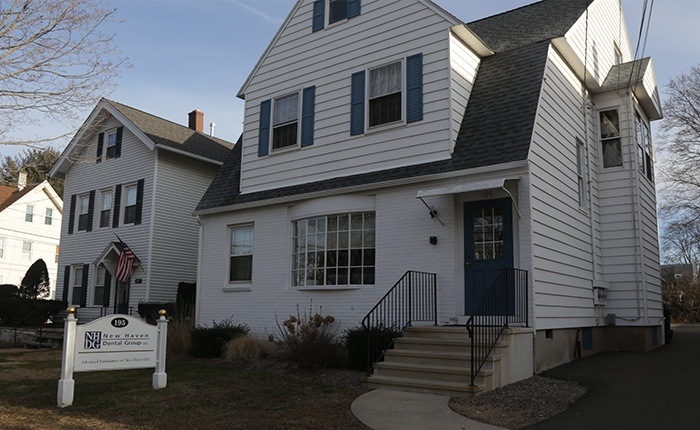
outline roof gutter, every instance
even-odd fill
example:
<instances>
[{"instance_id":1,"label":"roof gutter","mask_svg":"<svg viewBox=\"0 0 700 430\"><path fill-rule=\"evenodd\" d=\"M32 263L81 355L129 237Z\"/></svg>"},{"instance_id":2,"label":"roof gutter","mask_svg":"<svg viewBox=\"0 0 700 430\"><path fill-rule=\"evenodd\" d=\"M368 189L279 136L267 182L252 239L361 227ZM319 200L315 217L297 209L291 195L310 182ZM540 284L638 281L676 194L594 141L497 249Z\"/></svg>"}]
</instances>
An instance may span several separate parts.
<instances>
[{"instance_id":1,"label":"roof gutter","mask_svg":"<svg viewBox=\"0 0 700 430\"><path fill-rule=\"evenodd\" d=\"M469 169L452 171L443 173L406 178L353 186L285 196L271 199L266 199L249 202L199 210L195 210L192 214L196 216L217 214L237 210L241 210L273 205L334 195L341 193L350 193L391 187L452 178L463 176L469 176L489 172L513 170L527 168L528 164L528 160L521 160L512 162ZM499 166L495 170L494 166Z\"/></svg>"},{"instance_id":2,"label":"roof gutter","mask_svg":"<svg viewBox=\"0 0 700 430\"><path fill-rule=\"evenodd\" d=\"M166 151L181 155L202 161L220 166L223 165L223 162L206 157L198 155L185 151L167 146L163 145L155 145L159 150Z\"/></svg>"}]
</instances>

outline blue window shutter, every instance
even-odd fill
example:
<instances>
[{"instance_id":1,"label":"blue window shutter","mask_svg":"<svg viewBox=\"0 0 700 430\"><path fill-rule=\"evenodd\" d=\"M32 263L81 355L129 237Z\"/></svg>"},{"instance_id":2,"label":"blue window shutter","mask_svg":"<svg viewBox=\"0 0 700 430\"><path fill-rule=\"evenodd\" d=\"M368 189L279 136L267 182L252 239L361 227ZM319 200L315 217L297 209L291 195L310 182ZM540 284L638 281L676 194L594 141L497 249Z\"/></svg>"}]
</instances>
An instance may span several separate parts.
<instances>
[{"instance_id":1,"label":"blue window shutter","mask_svg":"<svg viewBox=\"0 0 700 430\"><path fill-rule=\"evenodd\" d=\"M303 89L302 113L301 134L301 147L313 145L314 133L315 96L315 86L314 86Z\"/></svg>"},{"instance_id":2,"label":"blue window shutter","mask_svg":"<svg viewBox=\"0 0 700 430\"><path fill-rule=\"evenodd\" d=\"M324 28L325 20L325 6L326 0L316 0L313 5L313 9L312 30L314 32L318 31Z\"/></svg>"},{"instance_id":3,"label":"blue window shutter","mask_svg":"<svg viewBox=\"0 0 700 430\"><path fill-rule=\"evenodd\" d=\"M355 135L364 134L365 104L365 71L353 73L351 83L351 121L350 134L354 136Z\"/></svg>"},{"instance_id":4,"label":"blue window shutter","mask_svg":"<svg viewBox=\"0 0 700 430\"><path fill-rule=\"evenodd\" d=\"M361 11L361 0L348 0L348 11L347 15L348 19L355 17L360 15Z\"/></svg>"},{"instance_id":5,"label":"blue window shutter","mask_svg":"<svg viewBox=\"0 0 700 430\"><path fill-rule=\"evenodd\" d=\"M269 150L270 128L271 104L271 100L266 100L260 103L260 109L258 147L258 156L260 157L268 155Z\"/></svg>"},{"instance_id":6,"label":"blue window shutter","mask_svg":"<svg viewBox=\"0 0 700 430\"><path fill-rule=\"evenodd\" d=\"M407 83L407 123L423 120L423 58L422 54L417 54L407 58L407 75L406 79Z\"/></svg>"}]
</instances>

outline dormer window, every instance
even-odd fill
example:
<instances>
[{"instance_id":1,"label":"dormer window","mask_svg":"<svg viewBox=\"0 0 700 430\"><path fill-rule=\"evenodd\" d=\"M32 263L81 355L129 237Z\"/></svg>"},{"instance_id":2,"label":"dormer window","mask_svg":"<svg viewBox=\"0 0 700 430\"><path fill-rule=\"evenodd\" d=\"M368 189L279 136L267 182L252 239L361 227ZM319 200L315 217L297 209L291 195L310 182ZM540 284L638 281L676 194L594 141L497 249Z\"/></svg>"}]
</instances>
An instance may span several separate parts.
<instances>
[{"instance_id":1,"label":"dormer window","mask_svg":"<svg viewBox=\"0 0 700 430\"><path fill-rule=\"evenodd\" d=\"M297 145L299 110L299 93L295 93L274 99L273 132L273 142L272 149L274 150Z\"/></svg>"}]
</instances>

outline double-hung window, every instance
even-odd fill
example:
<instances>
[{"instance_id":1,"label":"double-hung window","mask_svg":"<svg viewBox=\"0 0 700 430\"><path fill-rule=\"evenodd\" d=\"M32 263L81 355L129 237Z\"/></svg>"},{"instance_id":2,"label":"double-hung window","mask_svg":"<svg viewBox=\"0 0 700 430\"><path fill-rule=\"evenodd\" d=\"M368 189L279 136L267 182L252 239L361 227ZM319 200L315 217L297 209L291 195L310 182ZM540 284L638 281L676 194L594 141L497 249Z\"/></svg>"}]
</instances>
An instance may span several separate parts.
<instances>
[{"instance_id":1,"label":"double-hung window","mask_svg":"<svg viewBox=\"0 0 700 430\"><path fill-rule=\"evenodd\" d=\"M272 149L278 149L297 145L298 126L299 114L299 92L274 99L273 116L273 139Z\"/></svg>"},{"instance_id":2,"label":"double-hung window","mask_svg":"<svg viewBox=\"0 0 700 430\"><path fill-rule=\"evenodd\" d=\"M635 112L635 136L637 144L637 158L639 170L643 175L645 174L650 181L654 181L653 164L653 153L651 135L648 124L642 117L639 112Z\"/></svg>"},{"instance_id":3,"label":"double-hung window","mask_svg":"<svg viewBox=\"0 0 700 430\"><path fill-rule=\"evenodd\" d=\"M83 294L82 292L84 287L83 284L83 280L84 266L73 266L73 270L71 304L76 305L80 305Z\"/></svg>"},{"instance_id":4,"label":"double-hung window","mask_svg":"<svg viewBox=\"0 0 700 430\"><path fill-rule=\"evenodd\" d=\"M326 25L331 25L335 23L344 21L360 15L361 13L361 0L316 0L313 2L312 27L313 32L322 30Z\"/></svg>"},{"instance_id":5,"label":"double-hung window","mask_svg":"<svg viewBox=\"0 0 700 430\"><path fill-rule=\"evenodd\" d=\"M398 61L393 63L369 70L369 126L372 127L402 120L402 62Z\"/></svg>"},{"instance_id":6,"label":"double-hung window","mask_svg":"<svg viewBox=\"0 0 700 430\"><path fill-rule=\"evenodd\" d=\"M376 67L371 67L351 74L350 115L350 136L356 136L368 132L373 128L391 124L409 124L423 120L423 54L419 53Z\"/></svg>"},{"instance_id":7,"label":"double-hung window","mask_svg":"<svg viewBox=\"0 0 700 430\"><path fill-rule=\"evenodd\" d=\"M348 0L329 0L329 24L330 24L348 19Z\"/></svg>"},{"instance_id":8,"label":"double-hung window","mask_svg":"<svg viewBox=\"0 0 700 430\"><path fill-rule=\"evenodd\" d=\"M253 245L254 229L253 225L246 225L244 226L235 226L230 228L230 255L229 282L252 281Z\"/></svg>"},{"instance_id":9,"label":"double-hung window","mask_svg":"<svg viewBox=\"0 0 700 430\"><path fill-rule=\"evenodd\" d=\"M106 158L111 159L116 158L117 150L117 131L115 130L108 133L107 135Z\"/></svg>"},{"instance_id":10,"label":"double-hung window","mask_svg":"<svg viewBox=\"0 0 700 430\"><path fill-rule=\"evenodd\" d=\"M32 259L32 242L28 242L26 241L22 243L22 247L21 260L24 261L31 261Z\"/></svg>"},{"instance_id":11,"label":"double-hung window","mask_svg":"<svg viewBox=\"0 0 700 430\"><path fill-rule=\"evenodd\" d=\"M600 137L602 146L603 158L603 164L604 168L617 167L623 164L622 158L621 139L619 123L619 116L617 110L600 111Z\"/></svg>"},{"instance_id":12,"label":"double-hung window","mask_svg":"<svg viewBox=\"0 0 700 430\"><path fill-rule=\"evenodd\" d=\"M96 306L108 306L109 299L108 295L110 279L111 278L109 274L106 270L104 266L101 265L96 268L96 278L94 290L93 305Z\"/></svg>"},{"instance_id":13,"label":"double-hung window","mask_svg":"<svg viewBox=\"0 0 700 430\"><path fill-rule=\"evenodd\" d=\"M27 205L26 208L25 217L25 221L30 223L33 222L34 206L32 205Z\"/></svg>"},{"instance_id":14,"label":"double-hung window","mask_svg":"<svg viewBox=\"0 0 700 430\"><path fill-rule=\"evenodd\" d=\"M45 215L44 224L47 225L52 225L53 208L46 208L45 211Z\"/></svg>"},{"instance_id":15,"label":"double-hung window","mask_svg":"<svg viewBox=\"0 0 700 430\"><path fill-rule=\"evenodd\" d=\"M320 286L354 286L375 284L375 212L352 212L299 219L293 222L293 237L294 251L292 261L292 284L297 287Z\"/></svg>"},{"instance_id":16,"label":"double-hung window","mask_svg":"<svg viewBox=\"0 0 700 430\"><path fill-rule=\"evenodd\" d=\"M125 195L124 218L124 224L134 224L136 219L137 188L137 185L126 185L125 188Z\"/></svg>"},{"instance_id":17,"label":"double-hung window","mask_svg":"<svg viewBox=\"0 0 700 430\"><path fill-rule=\"evenodd\" d=\"M100 197L101 208L100 213L100 227L109 227L110 223L111 210L112 206L112 190L106 190L101 192Z\"/></svg>"},{"instance_id":18,"label":"double-hung window","mask_svg":"<svg viewBox=\"0 0 700 430\"><path fill-rule=\"evenodd\" d=\"M87 231L88 227L90 207L89 202L89 195L84 195L78 196L78 208L79 212L78 221L78 231Z\"/></svg>"}]
</instances>

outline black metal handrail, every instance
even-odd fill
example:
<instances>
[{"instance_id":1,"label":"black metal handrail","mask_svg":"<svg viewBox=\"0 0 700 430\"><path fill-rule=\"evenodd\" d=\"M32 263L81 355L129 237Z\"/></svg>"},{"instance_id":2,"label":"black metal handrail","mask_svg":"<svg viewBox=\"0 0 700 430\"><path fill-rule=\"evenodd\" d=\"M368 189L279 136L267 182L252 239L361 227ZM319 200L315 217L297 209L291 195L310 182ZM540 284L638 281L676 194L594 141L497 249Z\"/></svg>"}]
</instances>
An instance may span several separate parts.
<instances>
[{"instance_id":1,"label":"black metal handrail","mask_svg":"<svg viewBox=\"0 0 700 430\"><path fill-rule=\"evenodd\" d=\"M476 378L505 329L511 324L521 324L528 327L528 271L512 268L504 268L495 279L491 287L479 303L468 320L466 325L471 341L471 385L473 385Z\"/></svg>"},{"instance_id":2,"label":"black metal handrail","mask_svg":"<svg viewBox=\"0 0 700 430\"><path fill-rule=\"evenodd\" d=\"M13 347L17 348L19 344L18 340L20 334L32 332L38 330L40 331L40 339L39 343L41 346L41 332L42 326L31 326L20 329L20 325L30 318L34 317L38 312L46 311L47 310L40 307L37 307L23 318L17 322L13 326L14 334L14 338Z\"/></svg>"},{"instance_id":3,"label":"black metal handrail","mask_svg":"<svg viewBox=\"0 0 700 430\"><path fill-rule=\"evenodd\" d=\"M405 328L415 322L432 322L437 326L437 274L414 271L407 271L362 320L362 326L366 332L367 342L367 371L369 375L374 365L381 360L387 350L392 346L394 341L402 334Z\"/></svg>"}]
</instances>

